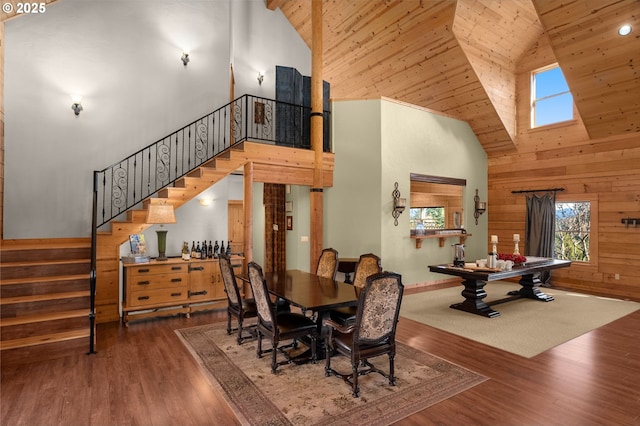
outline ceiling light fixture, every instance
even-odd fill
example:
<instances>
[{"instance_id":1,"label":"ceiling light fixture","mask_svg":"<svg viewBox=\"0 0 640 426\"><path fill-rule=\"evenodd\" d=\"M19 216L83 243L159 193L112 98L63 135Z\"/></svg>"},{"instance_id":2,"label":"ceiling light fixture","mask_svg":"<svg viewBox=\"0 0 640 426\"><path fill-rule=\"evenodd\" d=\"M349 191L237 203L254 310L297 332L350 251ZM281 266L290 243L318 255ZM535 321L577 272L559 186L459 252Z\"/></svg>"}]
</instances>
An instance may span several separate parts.
<instances>
[{"instance_id":1,"label":"ceiling light fixture","mask_svg":"<svg viewBox=\"0 0 640 426\"><path fill-rule=\"evenodd\" d=\"M621 36L625 36L631 33L632 29L631 25L625 24L626 25L622 25L618 30L618 34Z\"/></svg>"}]
</instances>

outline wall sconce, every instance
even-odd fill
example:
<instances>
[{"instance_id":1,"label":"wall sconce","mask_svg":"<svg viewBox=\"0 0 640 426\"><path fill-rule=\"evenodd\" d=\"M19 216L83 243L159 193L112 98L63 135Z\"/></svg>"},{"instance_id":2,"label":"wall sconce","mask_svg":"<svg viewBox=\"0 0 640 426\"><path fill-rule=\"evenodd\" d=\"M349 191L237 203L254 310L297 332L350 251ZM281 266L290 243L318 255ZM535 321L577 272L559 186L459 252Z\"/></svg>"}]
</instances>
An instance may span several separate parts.
<instances>
[{"instance_id":1,"label":"wall sconce","mask_svg":"<svg viewBox=\"0 0 640 426\"><path fill-rule=\"evenodd\" d=\"M74 102L71 107L71 108L74 112L77 117L83 109L83 107L81 103L79 102Z\"/></svg>"},{"instance_id":2,"label":"wall sconce","mask_svg":"<svg viewBox=\"0 0 640 426\"><path fill-rule=\"evenodd\" d=\"M264 79L264 75L260 72L259 71L257 78L257 82L258 80L259 85L261 85Z\"/></svg>"},{"instance_id":3,"label":"wall sconce","mask_svg":"<svg viewBox=\"0 0 640 426\"><path fill-rule=\"evenodd\" d=\"M189 53L187 52L183 52L181 57L181 61L182 61L184 66L186 67L190 60Z\"/></svg>"},{"instance_id":4,"label":"wall sconce","mask_svg":"<svg viewBox=\"0 0 640 426\"><path fill-rule=\"evenodd\" d=\"M476 192L474 198L475 205L474 208L474 216L476 225L478 225L478 217L486 211L486 202L481 202L478 193L478 189L476 189Z\"/></svg>"},{"instance_id":5,"label":"wall sconce","mask_svg":"<svg viewBox=\"0 0 640 426\"><path fill-rule=\"evenodd\" d=\"M204 206L208 206L212 204L213 199L210 197L206 197L198 200L200 205Z\"/></svg>"},{"instance_id":6,"label":"wall sconce","mask_svg":"<svg viewBox=\"0 0 640 426\"><path fill-rule=\"evenodd\" d=\"M398 188L398 182L395 182L395 188L392 194L394 205L393 212L392 210L392 215L394 218L394 225L398 227L398 218L406 208L406 198L400 198L400 192Z\"/></svg>"}]
</instances>

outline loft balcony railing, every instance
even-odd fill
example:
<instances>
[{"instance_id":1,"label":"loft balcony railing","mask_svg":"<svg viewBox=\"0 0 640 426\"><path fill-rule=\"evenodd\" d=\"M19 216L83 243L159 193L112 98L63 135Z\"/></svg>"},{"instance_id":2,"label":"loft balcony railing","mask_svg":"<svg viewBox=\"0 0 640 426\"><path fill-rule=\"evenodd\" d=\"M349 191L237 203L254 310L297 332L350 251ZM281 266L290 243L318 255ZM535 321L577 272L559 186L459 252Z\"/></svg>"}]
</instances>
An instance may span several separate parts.
<instances>
[{"instance_id":1,"label":"loft balcony railing","mask_svg":"<svg viewBox=\"0 0 640 426\"><path fill-rule=\"evenodd\" d=\"M95 297L96 259L96 241L98 229L104 226L140 203L212 159L232 146L249 140L282 146L310 149L310 126L311 108L249 95L245 95L202 117L146 147L100 171L94 171L93 180L92 247L91 272L91 323L90 352L94 353ZM328 152L332 151L329 137L330 111L323 111L324 132L323 151Z\"/></svg>"}]
</instances>

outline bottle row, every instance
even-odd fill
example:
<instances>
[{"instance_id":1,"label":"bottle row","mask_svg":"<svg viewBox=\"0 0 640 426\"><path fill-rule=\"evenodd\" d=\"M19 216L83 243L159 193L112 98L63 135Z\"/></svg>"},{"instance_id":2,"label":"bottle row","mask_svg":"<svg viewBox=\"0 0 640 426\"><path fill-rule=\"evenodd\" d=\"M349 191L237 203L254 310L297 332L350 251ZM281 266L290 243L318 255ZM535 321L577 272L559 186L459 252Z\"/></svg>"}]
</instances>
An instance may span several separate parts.
<instances>
[{"instance_id":1,"label":"bottle row","mask_svg":"<svg viewBox=\"0 0 640 426\"><path fill-rule=\"evenodd\" d=\"M228 241L226 249L223 240L221 247L216 240L214 245L210 239L208 246L206 240L204 240L201 248L200 242L197 242L193 241L190 249L187 241L183 242L182 253L182 260L201 259L209 259L218 258L219 254L223 253L229 256L231 255L231 246L230 248L231 241Z\"/></svg>"}]
</instances>

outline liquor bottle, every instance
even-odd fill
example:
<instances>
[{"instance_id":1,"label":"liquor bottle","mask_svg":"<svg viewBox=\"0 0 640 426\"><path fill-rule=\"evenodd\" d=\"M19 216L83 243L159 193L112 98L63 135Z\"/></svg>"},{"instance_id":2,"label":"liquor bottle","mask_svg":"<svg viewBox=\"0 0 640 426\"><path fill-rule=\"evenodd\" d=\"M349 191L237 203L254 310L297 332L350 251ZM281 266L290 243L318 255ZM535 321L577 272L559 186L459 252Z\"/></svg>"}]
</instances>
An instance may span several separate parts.
<instances>
[{"instance_id":1,"label":"liquor bottle","mask_svg":"<svg viewBox=\"0 0 640 426\"><path fill-rule=\"evenodd\" d=\"M226 254L225 245L224 247L224 242L222 239L221 243L220 252L222 254Z\"/></svg>"},{"instance_id":2,"label":"liquor bottle","mask_svg":"<svg viewBox=\"0 0 640 426\"><path fill-rule=\"evenodd\" d=\"M201 259L201 253L200 242L198 242L196 249L196 259Z\"/></svg>"},{"instance_id":3,"label":"liquor bottle","mask_svg":"<svg viewBox=\"0 0 640 426\"><path fill-rule=\"evenodd\" d=\"M218 258L219 248L220 248L217 240L215 241L214 250L214 258Z\"/></svg>"},{"instance_id":4,"label":"liquor bottle","mask_svg":"<svg viewBox=\"0 0 640 426\"><path fill-rule=\"evenodd\" d=\"M189 259L190 261L190 253L188 243L187 241L184 241L182 249L182 260L188 261Z\"/></svg>"},{"instance_id":5,"label":"liquor bottle","mask_svg":"<svg viewBox=\"0 0 640 426\"><path fill-rule=\"evenodd\" d=\"M191 254L191 258L194 259L196 258L196 252L195 241L192 241Z\"/></svg>"},{"instance_id":6,"label":"liquor bottle","mask_svg":"<svg viewBox=\"0 0 640 426\"><path fill-rule=\"evenodd\" d=\"M207 257L210 259L213 258L213 249L212 242L211 240L209 241Z\"/></svg>"}]
</instances>

